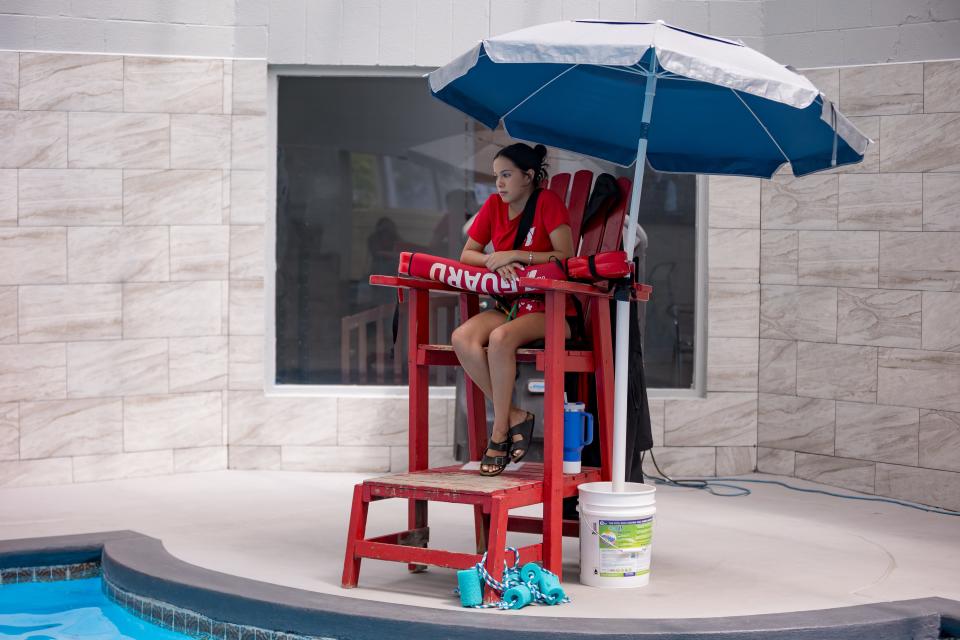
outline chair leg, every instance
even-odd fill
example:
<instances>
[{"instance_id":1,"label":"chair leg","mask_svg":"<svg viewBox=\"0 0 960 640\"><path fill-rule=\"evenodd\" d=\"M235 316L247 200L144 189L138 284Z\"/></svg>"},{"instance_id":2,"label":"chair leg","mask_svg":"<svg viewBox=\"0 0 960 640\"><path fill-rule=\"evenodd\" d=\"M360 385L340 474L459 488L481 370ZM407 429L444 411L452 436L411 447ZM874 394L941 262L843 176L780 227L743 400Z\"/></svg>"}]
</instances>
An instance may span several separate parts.
<instances>
[{"instance_id":1,"label":"chair leg","mask_svg":"<svg viewBox=\"0 0 960 640\"><path fill-rule=\"evenodd\" d=\"M424 500L409 500L408 513L408 521L409 529L413 530L427 527L428 523L428 502ZM412 573L422 573L428 571L428 566L423 564L410 563L407 570ZM426 547L426 543L422 546Z\"/></svg>"},{"instance_id":2,"label":"chair leg","mask_svg":"<svg viewBox=\"0 0 960 640\"><path fill-rule=\"evenodd\" d=\"M342 578L342 588L356 588L358 581L361 559L355 552L356 542L364 539L369 503L363 499L363 485L358 483L355 487L350 519L347 536L347 540Z\"/></svg>"},{"instance_id":3,"label":"chair leg","mask_svg":"<svg viewBox=\"0 0 960 640\"><path fill-rule=\"evenodd\" d=\"M508 522L508 510L500 498L494 498L491 507L488 538L486 569L489 574L498 581L502 579L503 570L506 553L506 537ZM487 585L484 590L484 603L498 602L498 595Z\"/></svg>"},{"instance_id":4,"label":"chair leg","mask_svg":"<svg viewBox=\"0 0 960 640\"><path fill-rule=\"evenodd\" d=\"M483 505L474 505L474 518L476 546L476 553L481 554L487 551L487 533L489 529L489 516L483 512Z\"/></svg>"}]
</instances>

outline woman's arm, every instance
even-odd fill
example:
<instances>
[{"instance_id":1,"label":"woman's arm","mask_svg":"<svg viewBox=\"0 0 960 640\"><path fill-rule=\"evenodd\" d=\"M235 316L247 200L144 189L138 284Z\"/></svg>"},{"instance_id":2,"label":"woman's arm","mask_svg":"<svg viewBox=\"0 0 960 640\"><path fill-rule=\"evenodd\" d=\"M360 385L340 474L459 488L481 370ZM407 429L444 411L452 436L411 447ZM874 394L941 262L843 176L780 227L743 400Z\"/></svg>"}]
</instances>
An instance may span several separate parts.
<instances>
[{"instance_id":1,"label":"woman's arm","mask_svg":"<svg viewBox=\"0 0 960 640\"><path fill-rule=\"evenodd\" d=\"M472 238L468 236L467 240L463 249L459 261L465 264L479 267L486 266L486 261L487 255L483 253L484 246Z\"/></svg>"}]
</instances>

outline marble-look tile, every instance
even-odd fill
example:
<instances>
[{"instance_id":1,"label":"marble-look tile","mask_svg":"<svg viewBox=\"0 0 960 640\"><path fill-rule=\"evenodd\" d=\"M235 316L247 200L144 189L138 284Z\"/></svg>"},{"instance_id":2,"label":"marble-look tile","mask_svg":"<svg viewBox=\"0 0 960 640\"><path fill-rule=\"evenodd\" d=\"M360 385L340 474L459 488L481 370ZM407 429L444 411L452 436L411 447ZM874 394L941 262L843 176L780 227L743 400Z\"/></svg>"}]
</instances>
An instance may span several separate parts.
<instances>
[{"instance_id":1,"label":"marble-look tile","mask_svg":"<svg viewBox=\"0 0 960 640\"><path fill-rule=\"evenodd\" d=\"M825 174L849 174L878 173L880 164L880 149L882 142L880 136L880 116L849 116L849 120L861 133L872 141L868 146L861 162L834 168L823 172Z\"/></svg>"},{"instance_id":2,"label":"marble-look tile","mask_svg":"<svg viewBox=\"0 0 960 640\"><path fill-rule=\"evenodd\" d=\"M230 169L231 128L230 115L171 115L171 167L177 169Z\"/></svg>"},{"instance_id":3,"label":"marble-look tile","mask_svg":"<svg viewBox=\"0 0 960 640\"><path fill-rule=\"evenodd\" d=\"M716 477L716 447L697 446L669 447L655 447L651 450L659 467L668 475L675 478L690 477Z\"/></svg>"},{"instance_id":4,"label":"marble-look tile","mask_svg":"<svg viewBox=\"0 0 960 640\"><path fill-rule=\"evenodd\" d=\"M915 233L907 232L880 232L879 286L883 288L946 291L960 291L960 252L956 249L960 242L960 232Z\"/></svg>"},{"instance_id":5,"label":"marble-look tile","mask_svg":"<svg viewBox=\"0 0 960 640\"><path fill-rule=\"evenodd\" d=\"M665 434L665 407L666 401L662 399L648 399L651 418L651 426L653 442L655 446L663 446Z\"/></svg>"},{"instance_id":6,"label":"marble-look tile","mask_svg":"<svg viewBox=\"0 0 960 640\"><path fill-rule=\"evenodd\" d=\"M383 446L281 446L281 466L283 470L292 471L341 472L347 471L356 472L386 472L390 470L390 448Z\"/></svg>"},{"instance_id":7,"label":"marble-look tile","mask_svg":"<svg viewBox=\"0 0 960 640\"><path fill-rule=\"evenodd\" d=\"M66 282L67 272L66 239L66 229L60 227L31 229L23 228L0 228L0 265L4 265L0 272L0 284L56 284Z\"/></svg>"},{"instance_id":8,"label":"marble-look tile","mask_svg":"<svg viewBox=\"0 0 960 640\"><path fill-rule=\"evenodd\" d=\"M760 244L760 230L724 229L709 229L708 273L710 282L729 282L752 283L759 282Z\"/></svg>"},{"instance_id":9,"label":"marble-look tile","mask_svg":"<svg viewBox=\"0 0 960 640\"><path fill-rule=\"evenodd\" d=\"M20 290L19 309L19 338L21 343L109 339L121 339L121 284L99 284L87 285L69 284L58 285L22 286Z\"/></svg>"},{"instance_id":10,"label":"marble-look tile","mask_svg":"<svg viewBox=\"0 0 960 640\"><path fill-rule=\"evenodd\" d=\"M123 401L123 442L125 451L138 451L179 448L215 446L222 444L221 413L221 397L219 391L206 393L158 396L127 397Z\"/></svg>"},{"instance_id":11,"label":"marble-look tile","mask_svg":"<svg viewBox=\"0 0 960 640\"><path fill-rule=\"evenodd\" d=\"M52 458L48 459L0 462L0 487L8 488L28 486L39 486L68 484L73 481L73 464L71 458Z\"/></svg>"},{"instance_id":12,"label":"marble-look tile","mask_svg":"<svg viewBox=\"0 0 960 640\"><path fill-rule=\"evenodd\" d=\"M408 398L374 398L342 397L337 399L337 444L341 446L404 445L408 444ZM429 403L428 415L429 433L429 444L435 445L447 444L448 420L446 403L434 400Z\"/></svg>"},{"instance_id":13,"label":"marble-look tile","mask_svg":"<svg viewBox=\"0 0 960 640\"><path fill-rule=\"evenodd\" d=\"M880 347L879 352L878 386L877 403L939 410L960 411L960 353L953 352L898 349Z\"/></svg>"},{"instance_id":14,"label":"marble-look tile","mask_svg":"<svg viewBox=\"0 0 960 640\"><path fill-rule=\"evenodd\" d=\"M720 391L749 391L756 392L758 388L758 338L728 338L711 336L708 342L707 369L707 392Z\"/></svg>"},{"instance_id":15,"label":"marble-look tile","mask_svg":"<svg viewBox=\"0 0 960 640\"><path fill-rule=\"evenodd\" d=\"M172 338L169 342L169 381L171 393L223 390L227 388L228 344L226 336L214 336L212 337Z\"/></svg>"},{"instance_id":16,"label":"marble-look tile","mask_svg":"<svg viewBox=\"0 0 960 640\"><path fill-rule=\"evenodd\" d=\"M169 277L169 235L167 227L82 227L69 228L67 241L70 283L101 282L107 283L126 282L147 282L166 281Z\"/></svg>"},{"instance_id":17,"label":"marble-look tile","mask_svg":"<svg viewBox=\"0 0 960 640\"><path fill-rule=\"evenodd\" d=\"M123 69L123 59L119 56L112 56L22 52L20 58L20 109L44 111L122 111Z\"/></svg>"},{"instance_id":18,"label":"marble-look tile","mask_svg":"<svg viewBox=\"0 0 960 640\"><path fill-rule=\"evenodd\" d=\"M799 232L794 230L762 230L761 235L761 248L760 279L761 283L795 285L798 281L798 262Z\"/></svg>"},{"instance_id":19,"label":"marble-look tile","mask_svg":"<svg viewBox=\"0 0 960 640\"><path fill-rule=\"evenodd\" d=\"M324 446L337 444L337 427L338 423L337 398L264 397L263 391L229 391L229 445L293 445Z\"/></svg>"},{"instance_id":20,"label":"marble-look tile","mask_svg":"<svg viewBox=\"0 0 960 640\"><path fill-rule=\"evenodd\" d=\"M221 283L217 281L196 281L192 282L150 283L126 283L123 288L123 337L128 338L211 336L219 335L221 328Z\"/></svg>"},{"instance_id":21,"label":"marble-look tile","mask_svg":"<svg viewBox=\"0 0 960 640\"><path fill-rule=\"evenodd\" d=\"M758 388L760 392L790 395L796 395L797 342L792 340L759 339L759 345L758 364L759 370Z\"/></svg>"},{"instance_id":22,"label":"marble-look tile","mask_svg":"<svg viewBox=\"0 0 960 640\"><path fill-rule=\"evenodd\" d=\"M840 95L840 70L836 68L822 68L818 69L801 70L802 75L812 82L829 100L839 105Z\"/></svg>"},{"instance_id":23,"label":"marble-look tile","mask_svg":"<svg viewBox=\"0 0 960 640\"><path fill-rule=\"evenodd\" d=\"M918 454L919 410L915 408L845 402L838 402L836 421L836 456L899 464L918 465Z\"/></svg>"},{"instance_id":24,"label":"marble-look tile","mask_svg":"<svg viewBox=\"0 0 960 640\"><path fill-rule=\"evenodd\" d=\"M816 455L797 452L796 458L795 476L801 478L820 483L869 494L874 494L875 463L860 460L846 459L832 456Z\"/></svg>"},{"instance_id":25,"label":"marble-look tile","mask_svg":"<svg viewBox=\"0 0 960 640\"><path fill-rule=\"evenodd\" d=\"M756 444L757 397L755 393L710 393L703 399L666 400L665 405L665 421L664 444L668 446L685 446L704 445L727 446L748 446Z\"/></svg>"},{"instance_id":26,"label":"marble-look tile","mask_svg":"<svg viewBox=\"0 0 960 640\"><path fill-rule=\"evenodd\" d=\"M709 224L711 228L760 228L760 179L743 177L717 176L710 176L708 188L709 196Z\"/></svg>"},{"instance_id":27,"label":"marble-look tile","mask_svg":"<svg viewBox=\"0 0 960 640\"><path fill-rule=\"evenodd\" d=\"M266 131L266 118L262 116L235 116L232 119L232 169L241 169L263 170L268 159Z\"/></svg>"},{"instance_id":28,"label":"marble-look tile","mask_svg":"<svg viewBox=\"0 0 960 640\"><path fill-rule=\"evenodd\" d=\"M203 472L224 470L228 469L228 446L219 446L199 447L179 449L174 449L174 473L182 473Z\"/></svg>"},{"instance_id":29,"label":"marble-look tile","mask_svg":"<svg viewBox=\"0 0 960 640\"><path fill-rule=\"evenodd\" d=\"M960 471L960 413L954 412L921 410L919 428L919 466L952 471Z\"/></svg>"},{"instance_id":30,"label":"marble-look tile","mask_svg":"<svg viewBox=\"0 0 960 640\"><path fill-rule=\"evenodd\" d=\"M229 291L229 335L263 335L264 331L263 294L263 281L236 280L230 282Z\"/></svg>"},{"instance_id":31,"label":"marble-look tile","mask_svg":"<svg viewBox=\"0 0 960 640\"><path fill-rule=\"evenodd\" d=\"M161 394L168 393L168 345L166 340L132 340L67 343L67 393L70 398Z\"/></svg>"},{"instance_id":32,"label":"marble-look tile","mask_svg":"<svg viewBox=\"0 0 960 640\"><path fill-rule=\"evenodd\" d=\"M844 114L859 116L922 113L924 105L924 63L905 64L868 65L856 67L847 67L840 69L840 98L839 108Z\"/></svg>"},{"instance_id":33,"label":"marble-look tile","mask_svg":"<svg viewBox=\"0 0 960 640\"><path fill-rule=\"evenodd\" d=\"M960 510L960 473L878 463L876 473L876 494L932 505L954 510Z\"/></svg>"},{"instance_id":34,"label":"marble-look tile","mask_svg":"<svg viewBox=\"0 0 960 640\"><path fill-rule=\"evenodd\" d=\"M166 169L170 164L170 116L166 114L146 114L78 113L69 113L69 167L77 168Z\"/></svg>"},{"instance_id":35,"label":"marble-look tile","mask_svg":"<svg viewBox=\"0 0 960 640\"><path fill-rule=\"evenodd\" d=\"M9 345L0 345L0 402L22 401L52 399L61 399L65 397L67 374L66 357L63 343L49 343L47 344Z\"/></svg>"},{"instance_id":36,"label":"marble-look tile","mask_svg":"<svg viewBox=\"0 0 960 640\"><path fill-rule=\"evenodd\" d=\"M942 292L922 292L922 348L930 350L951 351L960 351L960 293Z\"/></svg>"},{"instance_id":37,"label":"marble-look tile","mask_svg":"<svg viewBox=\"0 0 960 640\"><path fill-rule=\"evenodd\" d=\"M847 230L921 231L923 222L922 195L922 175L917 173L895 174L849 174L839 176L839 197L838 220L839 229Z\"/></svg>"},{"instance_id":38,"label":"marble-look tile","mask_svg":"<svg viewBox=\"0 0 960 640\"><path fill-rule=\"evenodd\" d=\"M232 83L232 113L240 115L265 115L267 98L267 62L262 60L234 60L233 64Z\"/></svg>"},{"instance_id":39,"label":"marble-look tile","mask_svg":"<svg viewBox=\"0 0 960 640\"><path fill-rule=\"evenodd\" d=\"M0 110L9 110L14 111L18 109L19 78L19 53L15 51L0 51Z\"/></svg>"},{"instance_id":40,"label":"marble-look tile","mask_svg":"<svg viewBox=\"0 0 960 640\"><path fill-rule=\"evenodd\" d=\"M960 171L960 147L954 143L960 135L960 113L936 113L911 115L885 116L881 118L881 136L883 140L880 157L880 168L882 173L939 171L954 172Z\"/></svg>"},{"instance_id":41,"label":"marble-look tile","mask_svg":"<svg viewBox=\"0 0 960 640\"><path fill-rule=\"evenodd\" d=\"M20 410L20 454L22 459L113 453L121 452L123 448L123 423L122 400L118 398L67 400L39 402L22 402Z\"/></svg>"},{"instance_id":42,"label":"marble-look tile","mask_svg":"<svg viewBox=\"0 0 960 640\"><path fill-rule=\"evenodd\" d=\"M229 341L229 389L262 389L265 383L264 374L264 347L263 338L259 336L230 336Z\"/></svg>"},{"instance_id":43,"label":"marble-look tile","mask_svg":"<svg viewBox=\"0 0 960 640\"><path fill-rule=\"evenodd\" d=\"M266 217L266 195L267 191L266 178L266 173L262 171L245 171L233 170L230 176L230 212L229 219L232 224L264 224Z\"/></svg>"},{"instance_id":44,"label":"marble-look tile","mask_svg":"<svg viewBox=\"0 0 960 640\"><path fill-rule=\"evenodd\" d=\"M281 470L281 446L250 446L230 445L228 449L229 469L236 470Z\"/></svg>"},{"instance_id":45,"label":"marble-look tile","mask_svg":"<svg viewBox=\"0 0 960 640\"><path fill-rule=\"evenodd\" d=\"M15 402L0 403L0 461L9 460L17 460L19 457L19 403Z\"/></svg>"},{"instance_id":46,"label":"marble-look tile","mask_svg":"<svg viewBox=\"0 0 960 640\"><path fill-rule=\"evenodd\" d=\"M167 171L125 171L123 179L124 225L204 225L219 224L222 218L221 205L221 172L214 170L171 170Z\"/></svg>"},{"instance_id":47,"label":"marble-look tile","mask_svg":"<svg viewBox=\"0 0 960 640\"><path fill-rule=\"evenodd\" d=\"M19 172L19 186L17 191L19 202L19 225L26 226L114 225L122 223L123 187L121 170L80 169L24 169Z\"/></svg>"},{"instance_id":48,"label":"marble-look tile","mask_svg":"<svg viewBox=\"0 0 960 640\"><path fill-rule=\"evenodd\" d=\"M169 450L83 456L73 457L74 482L90 482L162 475L173 473L173 452Z\"/></svg>"},{"instance_id":49,"label":"marble-look tile","mask_svg":"<svg viewBox=\"0 0 960 640\"><path fill-rule=\"evenodd\" d=\"M711 283L708 288L708 334L711 339L718 337L757 337L759 330L760 291L758 284L741 284Z\"/></svg>"},{"instance_id":50,"label":"marble-look tile","mask_svg":"<svg viewBox=\"0 0 960 640\"><path fill-rule=\"evenodd\" d=\"M18 342L18 287L14 286L0 286L0 344L14 344Z\"/></svg>"},{"instance_id":51,"label":"marble-look tile","mask_svg":"<svg viewBox=\"0 0 960 640\"><path fill-rule=\"evenodd\" d=\"M0 226L16 226L18 223L18 171L15 169L0 169Z\"/></svg>"},{"instance_id":52,"label":"marble-look tile","mask_svg":"<svg viewBox=\"0 0 960 640\"><path fill-rule=\"evenodd\" d=\"M960 231L960 173L946 173L940 174L924 173L922 185L923 200L922 215L922 231Z\"/></svg>"},{"instance_id":53,"label":"marble-look tile","mask_svg":"<svg viewBox=\"0 0 960 640\"><path fill-rule=\"evenodd\" d=\"M230 224L231 194L231 171L223 171L221 181L221 224Z\"/></svg>"},{"instance_id":54,"label":"marble-look tile","mask_svg":"<svg viewBox=\"0 0 960 640\"><path fill-rule=\"evenodd\" d=\"M760 336L764 338L826 342L836 342L837 288L829 287L775 285L761 285Z\"/></svg>"},{"instance_id":55,"label":"marble-look tile","mask_svg":"<svg viewBox=\"0 0 960 640\"><path fill-rule=\"evenodd\" d=\"M264 253L265 249L264 225L231 225L230 230L230 278L253 280L263 278L265 268Z\"/></svg>"},{"instance_id":56,"label":"marble-look tile","mask_svg":"<svg viewBox=\"0 0 960 640\"><path fill-rule=\"evenodd\" d=\"M764 229L808 229L831 230L837 228L837 218L839 183L837 175L816 175L797 178L790 176L776 176L772 179L763 181L761 192L761 224Z\"/></svg>"},{"instance_id":57,"label":"marble-look tile","mask_svg":"<svg viewBox=\"0 0 960 640\"><path fill-rule=\"evenodd\" d=\"M757 462L757 451L756 447L717 447L716 456L717 475L721 477L739 475L751 473L756 470Z\"/></svg>"},{"instance_id":58,"label":"marble-look tile","mask_svg":"<svg viewBox=\"0 0 960 640\"><path fill-rule=\"evenodd\" d=\"M207 113L221 113L223 106L223 61L218 59L189 59L138 57L126 57L124 63L124 112Z\"/></svg>"},{"instance_id":59,"label":"marble-look tile","mask_svg":"<svg viewBox=\"0 0 960 640\"><path fill-rule=\"evenodd\" d=\"M225 225L170 226L170 279L177 281L208 280L228 279L229 273L230 227Z\"/></svg>"},{"instance_id":60,"label":"marble-look tile","mask_svg":"<svg viewBox=\"0 0 960 640\"><path fill-rule=\"evenodd\" d=\"M0 168L67 168L68 118L67 113L41 112L0 111L0 140L5 141L0 147Z\"/></svg>"},{"instance_id":61,"label":"marble-look tile","mask_svg":"<svg viewBox=\"0 0 960 640\"><path fill-rule=\"evenodd\" d=\"M877 402L877 347L806 342L800 341L798 345L797 362L797 393L801 396L863 402Z\"/></svg>"},{"instance_id":62,"label":"marble-look tile","mask_svg":"<svg viewBox=\"0 0 960 640\"><path fill-rule=\"evenodd\" d=\"M924 93L924 109L925 113L946 112L960 112L960 101L957 97L960 93L960 60L945 61L925 62L923 87Z\"/></svg>"},{"instance_id":63,"label":"marble-look tile","mask_svg":"<svg viewBox=\"0 0 960 640\"><path fill-rule=\"evenodd\" d=\"M767 394L761 393L759 397L758 432L758 444L764 447L833 455L835 438L835 400L830 400Z\"/></svg>"},{"instance_id":64,"label":"marble-look tile","mask_svg":"<svg viewBox=\"0 0 960 640\"><path fill-rule=\"evenodd\" d=\"M229 59L223 60L223 88L222 103L223 107L222 112L225 114L232 114L233 73L234 61Z\"/></svg>"},{"instance_id":65,"label":"marble-look tile","mask_svg":"<svg viewBox=\"0 0 960 640\"><path fill-rule=\"evenodd\" d=\"M878 281L879 247L878 232L870 231L799 231L798 272L799 284L806 285L877 287Z\"/></svg>"},{"instance_id":66,"label":"marble-look tile","mask_svg":"<svg viewBox=\"0 0 960 640\"><path fill-rule=\"evenodd\" d=\"M771 474L793 476L795 472L795 460L797 454L793 451L758 447L757 452L757 471L763 473L767 473Z\"/></svg>"},{"instance_id":67,"label":"marble-look tile","mask_svg":"<svg viewBox=\"0 0 960 640\"><path fill-rule=\"evenodd\" d=\"M842 288L838 292L837 339L839 343L910 348L921 348L921 292L901 290Z\"/></svg>"}]
</instances>

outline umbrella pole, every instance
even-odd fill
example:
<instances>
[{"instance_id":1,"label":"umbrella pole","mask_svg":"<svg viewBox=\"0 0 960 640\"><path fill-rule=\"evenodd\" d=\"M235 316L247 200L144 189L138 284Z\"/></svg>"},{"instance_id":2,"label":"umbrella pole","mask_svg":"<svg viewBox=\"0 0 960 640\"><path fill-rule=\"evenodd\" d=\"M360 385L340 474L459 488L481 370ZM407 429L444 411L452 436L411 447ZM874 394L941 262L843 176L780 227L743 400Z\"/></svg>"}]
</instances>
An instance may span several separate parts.
<instances>
[{"instance_id":1,"label":"umbrella pole","mask_svg":"<svg viewBox=\"0 0 960 640\"><path fill-rule=\"evenodd\" d=\"M626 464L626 449L629 343L630 300L619 300L616 306L616 334L614 423L612 471L612 488L614 492L623 492L625 488ZM650 70L646 72L647 78L641 117L641 132L638 142L627 232L624 238L624 249L630 258L633 258L648 140L648 132L656 89L657 58L653 55Z\"/></svg>"}]
</instances>

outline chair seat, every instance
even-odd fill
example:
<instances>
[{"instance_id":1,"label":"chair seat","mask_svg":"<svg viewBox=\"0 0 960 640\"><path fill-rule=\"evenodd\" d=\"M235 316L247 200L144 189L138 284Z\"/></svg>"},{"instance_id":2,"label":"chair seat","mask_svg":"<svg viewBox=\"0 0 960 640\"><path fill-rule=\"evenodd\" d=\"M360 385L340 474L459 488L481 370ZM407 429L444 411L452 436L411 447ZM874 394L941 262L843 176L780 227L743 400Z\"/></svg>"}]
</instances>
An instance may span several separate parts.
<instances>
[{"instance_id":1,"label":"chair seat","mask_svg":"<svg viewBox=\"0 0 960 640\"><path fill-rule=\"evenodd\" d=\"M418 346L418 359L417 364L435 366L461 366L452 345L442 344L423 344ZM578 350L569 348L562 352L565 360L564 370L570 372L592 372L594 368L594 352L590 350ZM545 364L545 350L536 348L524 347L517 350L517 362L535 362L538 370L544 370Z\"/></svg>"}]
</instances>

